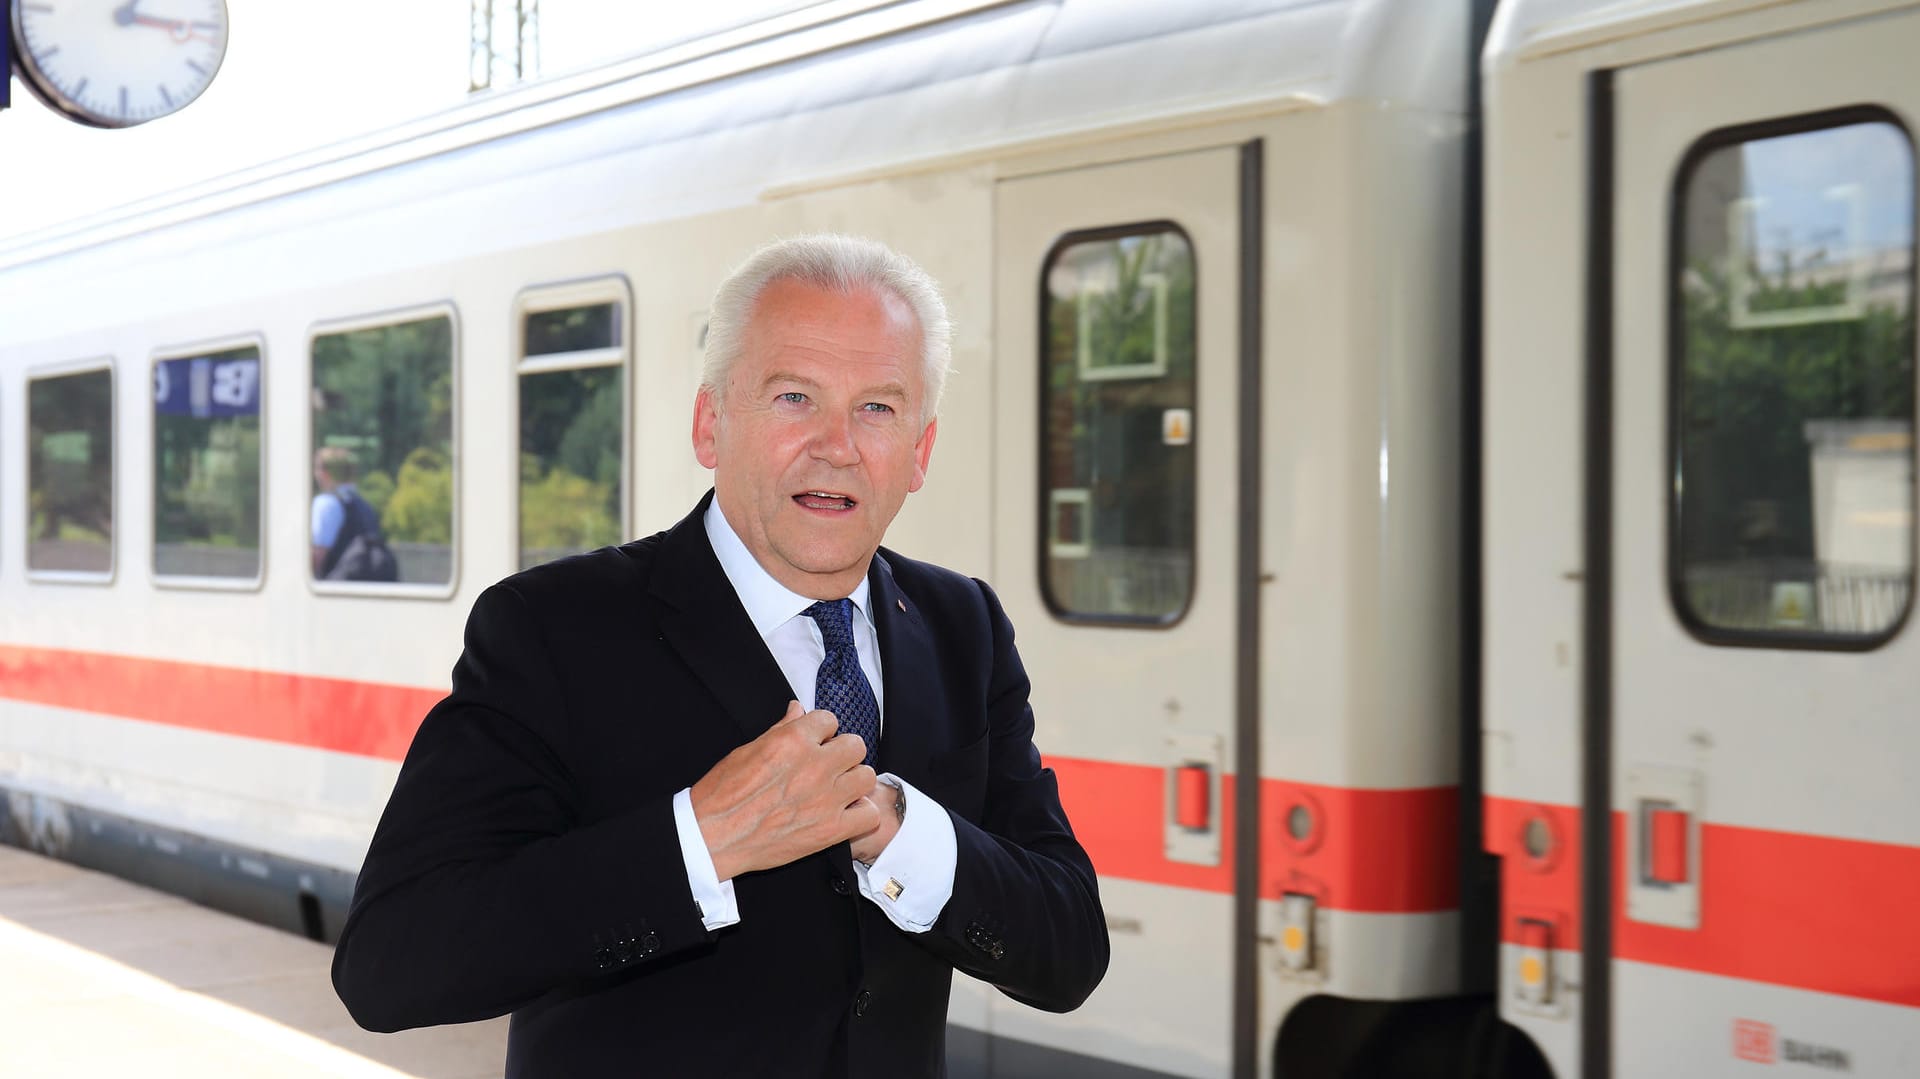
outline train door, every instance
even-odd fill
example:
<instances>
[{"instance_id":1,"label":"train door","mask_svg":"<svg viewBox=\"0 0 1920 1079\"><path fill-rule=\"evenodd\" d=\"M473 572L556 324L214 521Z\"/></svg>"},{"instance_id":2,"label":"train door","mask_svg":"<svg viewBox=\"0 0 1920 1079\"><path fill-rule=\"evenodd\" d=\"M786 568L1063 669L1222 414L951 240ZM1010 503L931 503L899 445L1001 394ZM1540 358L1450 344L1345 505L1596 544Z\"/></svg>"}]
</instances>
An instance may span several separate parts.
<instances>
[{"instance_id":1,"label":"train door","mask_svg":"<svg viewBox=\"0 0 1920 1079\"><path fill-rule=\"evenodd\" d=\"M1612 753L1611 1072L1617 1076L1739 1074L1753 1064L1800 1064L1865 1075L1913 1074L1920 1062L1920 789L1912 782L1920 740L1920 635L1911 623L1914 564L1915 150L1910 127L1920 114L1920 11L1906 9L1626 68L1612 73L1611 231L1611 349L1612 416L1599 457L1611 466L1611 679L1598 751Z\"/></svg>"},{"instance_id":2,"label":"train door","mask_svg":"<svg viewBox=\"0 0 1920 1079\"><path fill-rule=\"evenodd\" d=\"M1037 740L1059 778L1066 807L1099 872L1113 950L1110 973L1087 1005L1069 1016L1049 1015L994 997L990 1075L1226 1076L1232 1067L1235 1004L1232 798L1236 717L1237 522L1251 508L1239 490L1240 147L1193 152L1005 180L995 191L994 583L1018 631L1021 654L1032 677Z\"/></svg>"}]
</instances>

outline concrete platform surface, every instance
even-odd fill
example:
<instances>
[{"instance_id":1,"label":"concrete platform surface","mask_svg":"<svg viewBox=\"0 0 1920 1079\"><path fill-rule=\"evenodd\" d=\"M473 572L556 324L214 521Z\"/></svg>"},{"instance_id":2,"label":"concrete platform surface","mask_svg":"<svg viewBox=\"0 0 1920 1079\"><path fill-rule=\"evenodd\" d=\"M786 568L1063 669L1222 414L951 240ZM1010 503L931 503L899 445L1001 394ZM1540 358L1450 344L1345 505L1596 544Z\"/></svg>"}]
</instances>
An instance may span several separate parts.
<instances>
[{"instance_id":1,"label":"concrete platform surface","mask_svg":"<svg viewBox=\"0 0 1920 1079\"><path fill-rule=\"evenodd\" d=\"M477 1079L500 1076L505 1052L506 1020L385 1035L360 1030L336 998L329 981L330 947L242 920L124 881L7 846L0 846L0 1076L39 1079L205 1079L209 1077Z\"/></svg>"}]
</instances>

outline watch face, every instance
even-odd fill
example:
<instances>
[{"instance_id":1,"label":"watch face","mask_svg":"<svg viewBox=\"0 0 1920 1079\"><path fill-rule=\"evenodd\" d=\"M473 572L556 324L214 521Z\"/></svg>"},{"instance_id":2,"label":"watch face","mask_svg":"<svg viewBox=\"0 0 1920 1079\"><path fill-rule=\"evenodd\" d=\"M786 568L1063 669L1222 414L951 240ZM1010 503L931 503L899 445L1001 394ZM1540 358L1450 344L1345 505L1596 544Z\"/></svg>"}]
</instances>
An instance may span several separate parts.
<instances>
[{"instance_id":1,"label":"watch face","mask_svg":"<svg viewBox=\"0 0 1920 1079\"><path fill-rule=\"evenodd\" d=\"M225 56L228 22L225 0L13 0L14 48L27 85L48 104L82 122L107 127L131 126L174 113L198 97L209 85Z\"/></svg>"}]
</instances>

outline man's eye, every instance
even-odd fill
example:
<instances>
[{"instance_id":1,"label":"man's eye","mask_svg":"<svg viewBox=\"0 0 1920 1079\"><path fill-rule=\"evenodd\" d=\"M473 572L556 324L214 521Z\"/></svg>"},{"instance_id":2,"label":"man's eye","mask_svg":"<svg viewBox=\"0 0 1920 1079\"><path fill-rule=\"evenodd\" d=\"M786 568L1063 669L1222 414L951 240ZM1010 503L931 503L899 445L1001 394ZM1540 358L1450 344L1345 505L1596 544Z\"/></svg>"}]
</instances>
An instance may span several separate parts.
<instances>
[{"instance_id":1,"label":"man's eye","mask_svg":"<svg viewBox=\"0 0 1920 1079\"><path fill-rule=\"evenodd\" d=\"M889 405L878 402L869 402L860 407L864 410L877 413L890 413L894 410Z\"/></svg>"},{"instance_id":2,"label":"man's eye","mask_svg":"<svg viewBox=\"0 0 1920 1079\"><path fill-rule=\"evenodd\" d=\"M783 403L796 404L800 404L806 402L806 395L800 392L794 391L789 391L778 396L776 400Z\"/></svg>"}]
</instances>

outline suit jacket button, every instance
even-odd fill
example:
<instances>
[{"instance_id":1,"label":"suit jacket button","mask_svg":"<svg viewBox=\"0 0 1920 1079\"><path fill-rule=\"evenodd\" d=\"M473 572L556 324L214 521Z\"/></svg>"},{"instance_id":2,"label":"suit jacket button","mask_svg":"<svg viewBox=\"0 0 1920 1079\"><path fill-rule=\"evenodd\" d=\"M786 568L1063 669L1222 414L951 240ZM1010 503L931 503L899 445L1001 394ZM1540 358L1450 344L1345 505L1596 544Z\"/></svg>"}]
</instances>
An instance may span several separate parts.
<instances>
[{"instance_id":1,"label":"suit jacket button","mask_svg":"<svg viewBox=\"0 0 1920 1079\"><path fill-rule=\"evenodd\" d=\"M863 990L856 995L854 1010L856 1016L865 1016L871 1002L871 991Z\"/></svg>"},{"instance_id":2,"label":"suit jacket button","mask_svg":"<svg viewBox=\"0 0 1920 1079\"><path fill-rule=\"evenodd\" d=\"M852 888L845 879L837 875L832 878L831 887L838 894L842 896L849 896L852 892Z\"/></svg>"},{"instance_id":3,"label":"suit jacket button","mask_svg":"<svg viewBox=\"0 0 1920 1079\"><path fill-rule=\"evenodd\" d=\"M997 935L989 931L979 923L970 923L965 933L968 942L991 959L998 960L1004 956L1004 943Z\"/></svg>"}]
</instances>

